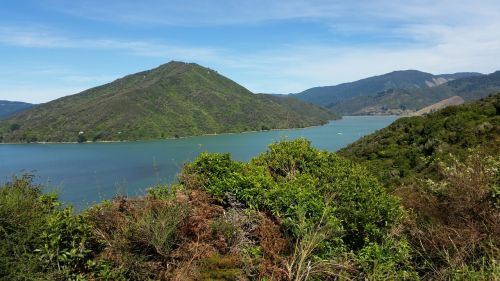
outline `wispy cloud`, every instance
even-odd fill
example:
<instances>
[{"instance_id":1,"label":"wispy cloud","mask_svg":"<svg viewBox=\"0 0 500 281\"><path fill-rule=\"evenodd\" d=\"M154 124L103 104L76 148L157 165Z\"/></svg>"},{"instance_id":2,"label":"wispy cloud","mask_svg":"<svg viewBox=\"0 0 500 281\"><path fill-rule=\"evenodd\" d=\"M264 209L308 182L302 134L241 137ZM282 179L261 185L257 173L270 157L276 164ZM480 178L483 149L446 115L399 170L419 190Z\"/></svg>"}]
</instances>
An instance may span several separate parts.
<instances>
[{"instance_id":1,"label":"wispy cloud","mask_svg":"<svg viewBox=\"0 0 500 281\"><path fill-rule=\"evenodd\" d=\"M389 0L367 1L293 0L222 0L162 1L158 0L142 1L109 1L87 0L77 1L47 0L43 2L44 9L102 24L113 21L113 26L146 26L152 30L160 30L166 26L173 28L181 26L187 30L193 27L208 30L212 27L228 26L237 28L244 24L265 27L270 23L306 23L328 31L321 34L325 40L297 42L290 40L249 50L228 47L223 44L213 45L208 41L200 45L201 40L183 41L179 39L170 42L168 36L138 36L133 39L121 38L117 35L106 36L100 33L92 36L74 35L66 30L37 25L20 28L12 25L0 26L0 44L26 48L69 49L87 49L109 51L132 56L153 58L162 63L172 59L197 62L215 69L256 92L269 92L280 93L297 92L313 86L335 84L350 81L399 69L417 69L434 73L465 71L491 72L500 68L498 61L500 54L500 0L461 1L443 0ZM78 85L92 85L113 75L88 74L76 72L59 75L68 81L80 81ZM365 39L360 42L342 41L346 37Z\"/></svg>"},{"instance_id":2,"label":"wispy cloud","mask_svg":"<svg viewBox=\"0 0 500 281\"><path fill-rule=\"evenodd\" d=\"M87 38L73 37L61 34L46 27L36 26L25 28L20 28L8 26L0 27L0 43L13 46L33 48L88 49L113 50L117 50L129 53L133 55L172 58L191 58L208 59L215 56L216 49L185 46L181 46L169 44L134 40L129 40L110 38Z\"/></svg>"},{"instance_id":3,"label":"wispy cloud","mask_svg":"<svg viewBox=\"0 0 500 281\"><path fill-rule=\"evenodd\" d=\"M60 12L79 17L102 21L111 21L125 23L135 23L177 25L187 26L206 25L250 24L268 21L304 18L330 17L340 14L344 14L345 4L322 0L280 0L276 1L260 0L193 0L189 1L175 0L169 1L153 0L141 2L135 1L121 1L105 2L96 0L76 1L67 1L54 0L48 1L49 7Z\"/></svg>"},{"instance_id":4,"label":"wispy cloud","mask_svg":"<svg viewBox=\"0 0 500 281\"><path fill-rule=\"evenodd\" d=\"M52 32L22 31L0 29L0 42L17 46L36 48L83 48L117 50L137 56L158 57L163 62L170 59L178 59L197 62L217 69L224 74L256 92L288 93L301 91L307 88L320 85L330 85L350 81L399 69L417 69L437 73L460 71L472 71L491 72L497 69L500 65L494 63L500 55L500 38L493 35L500 25L480 26L469 25L460 27L436 24L416 24L400 28L398 32L404 33L421 43L403 48L387 46L332 47L324 45L281 45L271 49L257 50L251 53L243 53L232 50L171 46L166 44L141 41L129 41L117 39L109 39L73 38L56 35ZM68 81L73 81L79 85L87 80L87 85L93 85L111 76L101 76L102 80L73 73L58 75Z\"/></svg>"},{"instance_id":5,"label":"wispy cloud","mask_svg":"<svg viewBox=\"0 0 500 281\"><path fill-rule=\"evenodd\" d=\"M241 57L233 61L224 60L225 67L234 68L233 73L243 73L235 78L252 90L285 93L301 91L310 87L324 85L331 85L351 81L400 69L417 69L437 74L464 71L474 71L489 73L500 69L500 64L497 59L500 55L500 37L494 36L500 25L482 26L470 26L458 27L439 25L417 25L407 27L406 31L416 37L431 37L417 40L422 43L403 47L379 46L336 47L321 45L288 46L275 50L270 50Z\"/></svg>"},{"instance_id":6,"label":"wispy cloud","mask_svg":"<svg viewBox=\"0 0 500 281\"><path fill-rule=\"evenodd\" d=\"M445 0L383 0L373 1L369 0L351 1L309 0L219 0L174 0L166 1L160 0L138 1L128 0L105 2L98 0L67 1L59 0L50 0L43 3L47 8L78 17L101 21L110 21L127 24L155 24L196 26L219 25L253 24L271 21L278 21L296 19L305 19L332 25L337 25L349 26L353 29L365 27L359 23L379 24L387 29L386 23L397 24L409 24L421 22L437 22L447 24L454 24L475 21L498 16L500 8L500 2L496 0L463 1Z\"/></svg>"}]
</instances>

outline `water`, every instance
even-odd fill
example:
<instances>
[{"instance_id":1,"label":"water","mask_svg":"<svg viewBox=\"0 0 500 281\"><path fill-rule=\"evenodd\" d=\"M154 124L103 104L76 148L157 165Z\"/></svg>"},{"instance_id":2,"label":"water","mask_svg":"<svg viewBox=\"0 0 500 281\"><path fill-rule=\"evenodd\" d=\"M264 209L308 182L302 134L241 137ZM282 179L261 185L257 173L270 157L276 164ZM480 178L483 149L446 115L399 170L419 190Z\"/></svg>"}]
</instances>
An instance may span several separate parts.
<instances>
[{"instance_id":1,"label":"water","mask_svg":"<svg viewBox=\"0 0 500 281\"><path fill-rule=\"evenodd\" d=\"M35 174L38 182L58 191L62 201L73 204L78 209L84 208L90 204L110 198L118 194L130 196L143 194L146 187L159 183L172 183L184 163L191 161L201 152L229 152L237 160L246 161L266 150L267 145L285 138L290 139L301 137L308 138L316 148L335 151L364 136L388 125L397 118L393 116L358 116L356 117L346 117L323 126L300 129L194 137L182 139L120 143L58 144L24 144L0 145L0 182L5 182L15 174L26 172Z\"/></svg>"}]
</instances>

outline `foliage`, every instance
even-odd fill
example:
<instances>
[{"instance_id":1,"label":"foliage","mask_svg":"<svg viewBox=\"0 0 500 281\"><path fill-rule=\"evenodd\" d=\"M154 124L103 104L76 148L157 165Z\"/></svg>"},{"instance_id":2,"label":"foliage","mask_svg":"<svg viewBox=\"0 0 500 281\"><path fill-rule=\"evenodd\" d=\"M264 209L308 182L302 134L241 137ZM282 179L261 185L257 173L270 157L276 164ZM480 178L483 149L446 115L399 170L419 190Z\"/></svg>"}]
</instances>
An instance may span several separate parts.
<instances>
[{"instance_id":1,"label":"foliage","mask_svg":"<svg viewBox=\"0 0 500 281\"><path fill-rule=\"evenodd\" d=\"M0 188L0 279L13 280L348 280L495 280L499 274L498 266L500 227L499 195L500 177L498 156L483 149L464 152L464 158L448 156L447 162L437 161L435 180L419 179L394 189L394 196L364 167L333 153L317 150L305 139L272 143L265 152L246 163L232 160L230 155L203 153L195 160L184 167L177 184L152 186L145 196L134 198L117 197L94 206L78 215L69 207L61 207L56 195L43 193L31 176L16 177Z\"/></svg>"},{"instance_id":2,"label":"foliage","mask_svg":"<svg viewBox=\"0 0 500 281\"><path fill-rule=\"evenodd\" d=\"M339 152L343 155L365 165L384 182L399 197L406 208L411 211L412 216L405 219L402 229L413 249L412 258L415 268L424 279L483 280L491 280L498 276L498 257L500 253L499 200L499 135L500 93L476 102L455 107L446 108L424 117L401 118L390 126L362 139Z\"/></svg>"},{"instance_id":3,"label":"foliage","mask_svg":"<svg viewBox=\"0 0 500 281\"><path fill-rule=\"evenodd\" d=\"M291 254L284 262L284 269L287 279L296 281L325 278L340 277L348 277L347 271L352 271L352 266L341 264L332 259L327 259L316 256L318 250L321 249L322 245L330 240L337 235L335 227L327 223L327 210L325 207L320 221L314 227L310 228L305 222L303 214L301 217L300 225L303 235L296 241Z\"/></svg>"},{"instance_id":4,"label":"foliage","mask_svg":"<svg viewBox=\"0 0 500 281\"><path fill-rule=\"evenodd\" d=\"M232 196L247 207L268 212L279 218L295 245L292 255L284 264L284 270L290 280L307 280L307 276L338 275L348 270L335 260L350 251L357 253L366 247L375 244L382 243L390 229L396 225L403 214L397 199L386 193L384 187L362 167L332 153L321 151L311 147L310 142L304 139L272 143L268 150L248 163L233 161L228 154L202 154L194 161L185 167L181 179L194 177L201 178L200 187L226 203Z\"/></svg>"},{"instance_id":5,"label":"foliage","mask_svg":"<svg viewBox=\"0 0 500 281\"><path fill-rule=\"evenodd\" d=\"M292 141L284 141L270 145L268 151L246 164L234 161L226 154L203 154L185 168L184 173L200 175L205 178L204 187L208 192L221 199L230 194L249 207L267 211L280 218L293 234L294 237L300 237L299 220L299 213L303 213L309 226L316 225L326 208L328 224L334 225L337 229L338 235L350 249L359 249L371 241L380 241L389 226L398 220L402 214L397 200L386 193L381 185L361 167L332 153L325 152L312 148L307 140L299 139Z\"/></svg>"},{"instance_id":6,"label":"foliage","mask_svg":"<svg viewBox=\"0 0 500 281\"><path fill-rule=\"evenodd\" d=\"M82 143L87 142L87 139L84 134L79 134L77 140L78 143Z\"/></svg>"},{"instance_id":7,"label":"foliage","mask_svg":"<svg viewBox=\"0 0 500 281\"><path fill-rule=\"evenodd\" d=\"M397 184L412 182L419 177L437 179L437 162L448 160L450 153L462 159L467 155L467 148L481 147L490 154L498 153L500 146L500 93L474 103L449 107L423 117L400 118L388 127L363 138L341 150L340 154L356 162L364 164L383 182L394 188Z\"/></svg>"},{"instance_id":8,"label":"foliage","mask_svg":"<svg viewBox=\"0 0 500 281\"><path fill-rule=\"evenodd\" d=\"M201 265L199 275L199 280L219 280L223 281L225 280L229 281L234 280L247 280L244 275L244 272L241 267L242 267L237 257L233 256L211 256L201 261Z\"/></svg>"},{"instance_id":9,"label":"foliage","mask_svg":"<svg viewBox=\"0 0 500 281\"><path fill-rule=\"evenodd\" d=\"M421 262L422 269L435 277L447 278L454 275L461 276L474 275L489 276L498 270L497 258L500 253L500 211L496 194L500 185L500 156L488 156L475 151L463 163L454 158L449 166L441 165L440 172L442 180L438 181L427 181L417 185L400 188L398 192L407 208L415 209L418 215L415 222L408 227L408 237L425 262Z\"/></svg>"},{"instance_id":10,"label":"foliage","mask_svg":"<svg viewBox=\"0 0 500 281\"><path fill-rule=\"evenodd\" d=\"M414 270L412 262L411 247L409 243L403 239L397 240L391 237L380 244L373 243L362 249L356 259L357 261L364 270L365 280L418 280L419 278L418 274Z\"/></svg>"},{"instance_id":11,"label":"foliage","mask_svg":"<svg viewBox=\"0 0 500 281\"><path fill-rule=\"evenodd\" d=\"M72 142L81 141L79 132L85 132L86 139L96 141L111 141L174 138L197 135L303 127L323 124L336 117L333 113L316 105L308 104L292 98L252 93L243 87L212 70L198 65L179 62L171 62L157 68L127 76L110 83L40 105L4 120L0 121L0 141L7 142ZM13 124L20 124L20 129L13 131L8 129Z\"/></svg>"},{"instance_id":12,"label":"foliage","mask_svg":"<svg viewBox=\"0 0 500 281\"><path fill-rule=\"evenodd\" d=\"M60 211L55 212L47 218L45 229L41 232L40 237L42 244L34 250L45 268L50 271L61 271L64 276L71 276L72 273L80 271L85 265L85 261L92 252L91 244L95 243L92 239L89 226L85 222L84 216L74 216L72 208L66 208Z\"/></svg>"},{"instance_id":13,"label":"foliage","mask_svg":"<svg viewBox=\"0 0 500 281\"><path fill-rule=\"evenodd\" d=\"M15 123L10 126L10 131L12 132L18 130L20 127L20 125Z\"/></svg>"},{"instance_id":14,"label":"foliage","mask_svg":"<svg viewBox=\"0 0 500 281\"><path fill-rule=\"evenodd\" d=\"M14 177L11 181L0 188L0 279L18 280L27 279L61 279L74 278L78 279L82 272L86 271L85 263L97 246L88 226L84 216L74 214L71 208L60 208L55 195L50 194L42 195L40 186L33 184L33 176L24 175L20 177Z\"/></svg>"}]
</instances>

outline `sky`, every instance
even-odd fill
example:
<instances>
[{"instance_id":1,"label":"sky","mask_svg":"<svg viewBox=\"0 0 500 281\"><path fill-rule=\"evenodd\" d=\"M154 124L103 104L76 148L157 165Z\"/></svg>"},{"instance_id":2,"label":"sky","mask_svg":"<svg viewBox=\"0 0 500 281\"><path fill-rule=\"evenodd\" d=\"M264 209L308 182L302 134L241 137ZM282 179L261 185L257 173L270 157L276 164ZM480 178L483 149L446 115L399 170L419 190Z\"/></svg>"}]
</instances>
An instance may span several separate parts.
<instances>
[{"instance_id":1,"label":"sky","mask_svg":"<svg viewBox=\"0 0 500 281\"><path fill-rule=\"evenodd\" d=\"M359 0L355 1L329 0L101 0L15 0L0 3L0 99L42 103L112 81L125 75L153 68L172 60L194 62L217 71L256 93L296 93L315 86L334 85L396 70L415 69L436 74L469 71L490 73L500 69L500 0L432 0Z\"/></svg>"}]
</instances>

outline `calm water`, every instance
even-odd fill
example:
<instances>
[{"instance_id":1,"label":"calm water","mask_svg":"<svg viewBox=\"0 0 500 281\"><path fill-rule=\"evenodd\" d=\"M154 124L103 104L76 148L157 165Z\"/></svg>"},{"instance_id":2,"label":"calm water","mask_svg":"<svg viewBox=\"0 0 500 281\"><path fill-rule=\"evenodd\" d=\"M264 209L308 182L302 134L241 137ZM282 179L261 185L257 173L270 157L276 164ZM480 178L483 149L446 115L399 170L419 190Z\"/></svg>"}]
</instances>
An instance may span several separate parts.
<instances>
[{"instance_id":1,"label":"calm water","mask_svg":"<svg viewBox=\"0 0 500 281\"><path fill-rule=\"evenodd\" d=\"M72 204L78 209L82 209L89 204L121 194L130 196L142 194L146 187L158 183L172 183L182 164L193 159L202 151L231 153L234 159L246 161L264 151L269 143L286 138L291 139L302 137L310 139L315 147L331 151L335 151L367 134L391 124L397 118L390 116L362 116L360 117L345 117L341 120L331 122L325 126L302 129L194 137L183 139L122 143L62 144L28 144L0 145L0 183L9 180L13 175L28 172L37 175L37 181L59 191L62 200Z\"/></svg>"}]
</instances>

